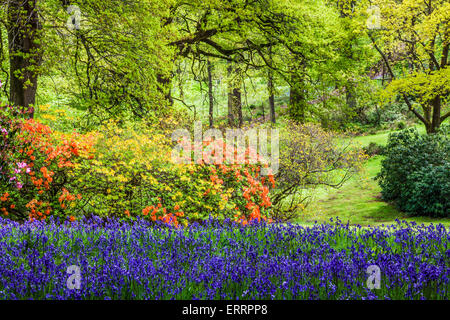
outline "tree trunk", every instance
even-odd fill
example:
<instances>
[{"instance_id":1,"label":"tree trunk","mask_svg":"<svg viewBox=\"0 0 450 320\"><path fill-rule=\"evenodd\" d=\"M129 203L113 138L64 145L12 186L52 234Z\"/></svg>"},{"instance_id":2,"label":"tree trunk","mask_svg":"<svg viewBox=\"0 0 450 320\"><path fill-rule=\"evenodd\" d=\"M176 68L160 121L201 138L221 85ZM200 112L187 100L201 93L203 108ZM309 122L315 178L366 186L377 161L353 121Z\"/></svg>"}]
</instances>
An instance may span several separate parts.
<instances>
[{"instance_id":1,"label":"tree trunk","mask_svg":"<svg viewBox=\"0 0 450 320\"><path fill-rule=\"evenodd\" d=\"M234 126L234 122L235 122L234 118L233 107L233 103L232 86L231 81L232 71L232 67L230 62L228 62L227 72L228 78L228 122L230 126Z\"/></svg>"},{"instance_id":2,"label":"tree trunk","mask_svg":"<svg viewBox=\"0 0 450 320\"><path fill-rule=\"evenodd\" d=\"M214 119L213 115L214 107L213 85L212 72L212 66L210 61L208 58L207 63L208 78L208 82L209 108L209 125L211 129L213 126Z\"/></svg>"},{"instance_id":3,"label":"tree trunk","mask_svg":"<svg viewBox=\"0 0 450 320\"><path fill-rule=\"evenodd\" d=\"M165 103L169 106L173 106L173 100L171 92L171 85L172 81L171 80L171 76L161 74L157 74L158 90L161 94L162 98L163 98Z\"/></svg>"},{"instance_id":4,"label":"tree trunk","mask_svg":"<svg viewBox=\"0 0 450 320\"><path fill-rule=\"evenodd\" d=\"M297 85L293 86L291 86L290 97L290 101L289 112L292 118L300 122L301 123L305 123L306 119L306 102L304 98L304 93L302 89Z\"/></svg>"},{"instance_id":5,"label":"tree trunk","mask_svg":"<svg viewBox=\"0 0 450 320\"><path fill-rule=\"evenodd\" d=\"M29 0L25 1L15 0L8 1L8 10L7 14L8 20L8 34L10 65L10 100L13 105L30 109L29 117L33 119L37 88L38 70L41 60L41 53L39 44L40 31L41 27L39 21L37 6L37 0Z\"/></svg>"},{"instance_id":6,"label":"tree trunk","mask_svg":"<svg viewBox=\"0 0 450 320\"><path fill-rule=\"evenodd\" d=\"M271 122L274 124L276 123L275 106L274 94L273 71L271 67L271 65L268 70L268 83L269 101L269 105ZM272 59L272 46L269 47L269 52L270 64L272 65L273 60Z\"/></svg>"},{"instance_id":7,"label":"tree trunk","mask_svg":"<svg viewBox=\"0 0 450 320\"><path fill-rule=\"evenodd\" d=\"M239 73L239 68L234 68L231 63L228 67L228 79L229 77L228 86L228 115L229 125L232 127L242 127L243 122L242 111L241 79Z\"/></svg>"},{"instance_id":8,"label":"tree trunk","mask_svg":"<svg viewBox=\"0 0 450 320\"><path fill-rule=\"evenodd\" d=\"M441 100L440 96L437 96L431 101L430 105L432 109L431 121L429 126L426 126L428 134L432 133L436 133L439 128L441 124Z\"/></svg>"},{"instance_id":9,"label":"tree trunk","mask_svg":"<svg viewBox=\"0 0 450 320\"><path fill-rule=\"evenodd\" d=\"M290 93L289 112L291 117L303 124L306 120L306 113L307 105L305 88L304 79L302 79L302 74L303 76L305 69L305 65L303 61L298 65L294 66L298 68L294 68L291 70L290 85Z\"/></svg>"},{"instance_id":10,"label":"tree trunk","mask_svg":"<svg viewBox=\"0 0 450 320\"><path fill-rule=\"evenodd\" d=\"M235 115L235 127L236 125L240 128L241 128L243 123L242 108L242 96L240 87L236 86L233 89L232 100L233 112ZM237 122L236 119L236 115L237 117Z\"/></svg>"},{"instance_id":11,"label":"tree trunk","mask_svg":"<svg viewBox=\"0 0 450 320\"><path fill-rule=\"evenodd\" d=\"M345 88L346 90L346 100L349 110L355 111L357 103L355 94L354 93L354 89L353 84L347 84Z\"/></svg>"},{"instance_id":12,"label":"tree trunk","mask_svg":"<svg viewBox=\"0 0 450 320\"><path fill-rule=\"evenodd\" d=\"M271 121L274 125L276 122L275 107L274 90L273 77L273 73L272 69L269 69L268 74L268 83L269 99L270 115Z\"/></svg>"}]
</instances>

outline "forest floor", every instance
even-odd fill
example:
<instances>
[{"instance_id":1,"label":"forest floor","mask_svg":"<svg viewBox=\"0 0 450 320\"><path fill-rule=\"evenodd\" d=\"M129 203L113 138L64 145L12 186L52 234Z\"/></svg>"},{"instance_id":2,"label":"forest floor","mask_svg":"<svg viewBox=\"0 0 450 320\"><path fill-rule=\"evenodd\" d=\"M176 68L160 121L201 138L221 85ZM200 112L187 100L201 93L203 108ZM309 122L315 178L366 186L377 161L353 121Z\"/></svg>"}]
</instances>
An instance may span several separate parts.
<instances>
[{"instance_id":1,"label":"forest floor","mask_svg":"<svg viewBox=\"0 0 450 320\"><path fill-rule=\"evenodd\" d=\"M377 226L395 223L396 219L420 223L441 223L447 227L450 227L450 218L440 219L421 217L409 217L397 209L393 204L383 201L381 197L381 190L377 182L374 178L381 171L381 162L384 157L378 155L368 159L364 165L364 171L359 175L353 177L343 185L340 189L322 188L318 189L313 202L295 222L308 225L316 222L327 222L331 218L339 217L342 222L364 226ZM360 136L354 138L354 140L359 142L364 146L372 142L383 145L387 143L390 131L385 131L374 135ZM422 127L418 127L420 132L424 131Z\"/></svg>"}]
</instances>

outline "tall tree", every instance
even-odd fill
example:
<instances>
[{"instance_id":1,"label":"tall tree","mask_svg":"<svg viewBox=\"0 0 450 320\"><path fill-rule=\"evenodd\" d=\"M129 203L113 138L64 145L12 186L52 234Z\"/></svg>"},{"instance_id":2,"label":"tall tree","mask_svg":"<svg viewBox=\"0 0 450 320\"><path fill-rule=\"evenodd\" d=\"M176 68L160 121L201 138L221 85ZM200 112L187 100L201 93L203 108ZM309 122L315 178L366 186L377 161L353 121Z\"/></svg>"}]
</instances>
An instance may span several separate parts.
<instances>
[{"instance_id":1,"label":"tall tree","mask_svg":"<svg viewBox=\"0 0 450 320\"><path fill-rule=\"evenodd\" d=\"M235 127L242 127L243 122L242 107L242 94L241 90L242 84L242 80L239 66L234 63L229 63L227 70L228 70L228 122L230 126Z\"/></svg>"},{"instance_id":2,"label":"tall tree","mask_svg":"<svg viewBox=\"0 0 450 320\"><path fill-rule=\"evenodd\" d=\"M377 0L372 3L380 8L382 30L369 30L369 37L382 59L392 80L388 85L385 91L385 97L395 97L399 96L404 100L410 111L425 125L427 133L434 133L440 126L442 122L450 116L449 106L450 82L449 52L450 42L450 2L446 0L433 0L427 1L411 0L407 1L387 0Z\"/></svg>"},{"instance_id":3,"label":"tall tree","mask_svg":"<svg viewBox=\"0 0 450 320\"><path fill-rule=\"evenodd\" d=\"M5 27L7 27L8 39L10 80L9 87L10 88L9 97L13 105L29 108L34 106L37 88L37 81L42 54L40 46L41 26L39 19L39 13L38 0L8 0L6 4L7 10ZM30 116L33 117L33 112L30 112Z\"/></svg>"},{"instance_id":4,"label":"tall tree","mask_svg":"<svg viewBox=\"0 0 450 320\"><path fill-rule=\"evenodd\" d=\"M68 19L73 17L66 11L71 2L67 0L0 0L0 5L8 10L0 14L0 27L7 30L9 51L8 55L10 75L8 84L10 92L9 98L14 105L29 106L35 104L38 79L39 75L45 72L49 74L57 72L65 78L74 97L81 97L80 101L89 107L92 113L117 115L124 110L141 117L170 99L170 78L173 62L173 50L167 45L172 39L174 32L170 25L166 26L172 0L162 3L156 0L106 1L78 0L76 4L82 17L77 28L69 28Z\"/></svg>"},{"instance_id":5,"label":"tall tree","mask_svg":"<svg viewBox=\"0 0 450 320\"><path fill-rule=\"evenodd\" d=\"M273 71L269 66L268 71L268 90L269 98L270 118L272 123L274 124L276 123L275 108L275 98L274 73ZM269 54L270 62L272 65L272 49L273 48L269 47Z\"/></svg>"},{"instance_id":6,"label":"tall tree","mask_svg":"<svg viewBox=\"0 0 450 320\"><path fill-rule=\"evenodd\" d=\"M213 86L212 69L212 65L210 59L207 59L207 63L208 83L208 87L209 107L209 124L210 128L212 128L214 123L214 101Z\"/></svg>"}]
</instances>

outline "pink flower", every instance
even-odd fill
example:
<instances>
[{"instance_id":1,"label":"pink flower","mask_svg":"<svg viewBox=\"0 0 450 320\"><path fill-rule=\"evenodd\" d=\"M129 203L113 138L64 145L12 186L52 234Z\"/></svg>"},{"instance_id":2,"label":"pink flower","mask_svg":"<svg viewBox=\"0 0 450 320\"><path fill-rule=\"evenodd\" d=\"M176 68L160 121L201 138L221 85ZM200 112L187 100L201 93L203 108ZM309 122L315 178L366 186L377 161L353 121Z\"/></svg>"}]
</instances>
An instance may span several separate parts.
<instances>
[{"instance_id":1,"label":"pink flower","mask_svg":"<svg viewBox=\"0 0 450 320\"><path fill-rule=\"evenodd\" d=\"M22 169L23 168L24 168L28 167L27 163L23 162L19 162L21 163L17 163L17 166Z\"/></svg>"},{"instance_id":2,"label":"pink flower","mask_svg":"<svg viewBox=\"0 0 450 320\"><path fill-rule=\"evenodd\" d=\"M19 182L17 182L16 186L19 190L20 189L23 187L23 184Z\"/></svg>"}]
</instances>

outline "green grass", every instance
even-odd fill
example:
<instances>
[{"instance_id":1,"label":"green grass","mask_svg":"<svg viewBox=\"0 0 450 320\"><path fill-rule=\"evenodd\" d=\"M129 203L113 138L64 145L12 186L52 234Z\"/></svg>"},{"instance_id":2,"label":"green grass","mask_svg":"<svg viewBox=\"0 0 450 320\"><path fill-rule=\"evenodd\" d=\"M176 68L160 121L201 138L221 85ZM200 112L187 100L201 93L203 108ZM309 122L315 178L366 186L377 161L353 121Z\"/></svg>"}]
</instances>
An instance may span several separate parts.
<instances>
[{"instance_id":1,"label":"green grass","mask_svg":"<svg viewBox=\"0 0 450 320\"><path fill-rule=\"evenodd\" d=\"M372 135L368 135L358 136L353 138L354 141L359 143L363 146L367 146L368 144L372 142L376 143L380 145L386 145L389 135L390 134L397 131L395 129L394 131L390 130L385 130L387 131L381 131L376 134ZM421 135L426 133L425 127L422 125L418 124L414 126L418 131Z\"/></svg>"},{"instance_id":2,"label":"green grass","mask_svg":"<svg viewBox=\"0 0 450 320\"><path fill-rule=\"evenodd\" d=\"M344 222L366 226L372 226L395 223L395 219L399 219L421 223L441 223L450 228L450 218L438 219L423 217L409 217L395 208L395 206L382 200L379 185L374 179L381 168L381 164L382 156L376 156L367 160L364 166L364 172L358 176L353 177L343 185L341 189L322 188L318 189L315 198L313 202L296 222L303 224L309 224L315 221L320 222L326 222L331 218L338 217ZM357 137L353 140L360 142L363 146L373 142L380 144L385 145L390 132L381 132L374 135ZM424 127L417 127L421 133L425 132Z\"/></svg>"}]
</instances>

